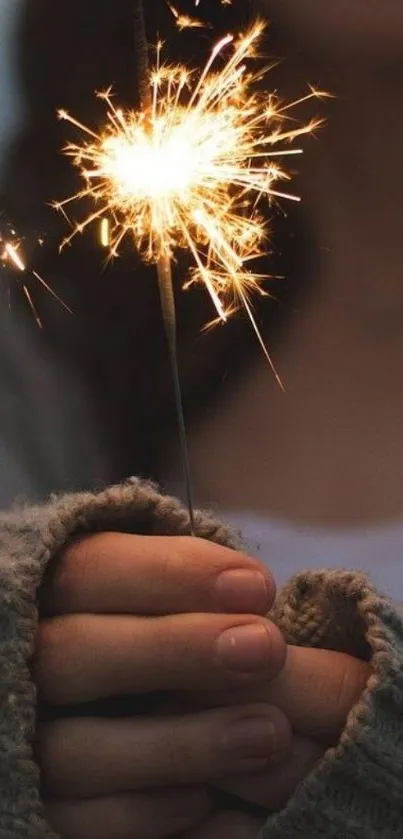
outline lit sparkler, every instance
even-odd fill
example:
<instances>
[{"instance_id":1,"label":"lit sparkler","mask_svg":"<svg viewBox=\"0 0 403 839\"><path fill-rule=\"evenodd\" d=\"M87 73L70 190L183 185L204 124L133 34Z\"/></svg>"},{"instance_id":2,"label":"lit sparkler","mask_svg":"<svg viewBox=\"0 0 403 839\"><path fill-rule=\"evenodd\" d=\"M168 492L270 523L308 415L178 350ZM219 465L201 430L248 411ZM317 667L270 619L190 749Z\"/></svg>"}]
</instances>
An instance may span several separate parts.
<instances>
[{"instance_id":1,"label":"lit sparkler","mask_svg":"<svg viewBox=\"0 0 403 839\"><path fill-rule=\"evenodd\" d=\"M80 199L93 199L93 210L81 222L75 224L64 245L94 222L99 222L101 244L108 246L110 255L116 256L124 239L129 237L144 261L156 264L163 317L170 355L190 521L190 533L195 534L195 527L185 425L177 360L175 303L172 276L172 264L179 250L185 249L194 260L186 286L196 282L203 284L209 293L219 320L225 321L240 304L244 307L263 350L280 385L280 381L258 328L250 300L252 290L263 294L262 281L266 278L251 270L252 262L265 254L266 225L259 211L260 202L285 197L295 200L300 199L277 188L280 181L289 180L289 176L279 163L281 156L300 153L301 149L289 146L298 137L312 131L321 123L318 119L301 126L284 126L290 107L320 94L312 89L297 102L285 106L273 95L259 93L256 88L265 73L248 69L250 59L255 58L265 25L260 21L236 41L230 34L216 44L200 76L182 65L171 66L161 63L162 44L158 45L156 67L149 71L142 0L136 0L134 8L140 102L139 110L124 110L114 105L111 89L97 95L105 102L106 120L102 130L93 130L63 110L58 114L85 134L82 143L69 143L65 150L81 173L85 185L76 194L54 205L68 217L68 205Z\"/></svg>"},{"instance_id":2,"label":"lit sparkler","mask_svg":"<svg viewBox=\"0 0 403 839\"><path fill-rule=\"evenodd\" d=\"M114 105L111 90L98 94L105 104L107 117L105 127L96 132L63 110L58 115L80 129L87 139L80 143L70 143L65 149L84 179L84 186L78 193L55 205L67 215L67 206L78 199L91 198L95 204L92 213L74 226L65 243L86 229L92 222L107 218L110 255L116 255L124 239L129 237L145 261L158 264L172 261L179 249L187 249L194 261L190 282L202 282L210 295L219 318L225 321L236 303L244 306L267 357L271 361L259 332L250 303L250 293L255 290L262 292L263 277L250 270L252 262L265 253L266 227L258 208L262 199L299 198L280 189L279 182L289 180L289 176L279 163L281 156L300 153L301 149L288 147L297 137L313 131L321 122L315 119L301 126L283 125L291 107L320 94L312 89L297 102L284 105L274 96L257 92L254 85L263 76L248 69L248 59L255 57L265 25L259 21L237 41L229 34L215 46L203 71L196 82L192 71L183 66L171 66L161 63L161 43L158 47L156 67L151 72L151 104L138 112L122 110ZM216 70L226 50L230 52L223 65Z\"/></svg>"}]
</instances>

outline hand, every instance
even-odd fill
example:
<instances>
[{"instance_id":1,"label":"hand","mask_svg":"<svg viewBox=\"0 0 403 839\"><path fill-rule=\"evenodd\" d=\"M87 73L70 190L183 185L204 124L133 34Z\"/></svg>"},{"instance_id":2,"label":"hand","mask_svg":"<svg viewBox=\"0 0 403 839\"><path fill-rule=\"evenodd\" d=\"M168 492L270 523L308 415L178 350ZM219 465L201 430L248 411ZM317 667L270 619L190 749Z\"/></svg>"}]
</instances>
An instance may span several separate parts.
<instances>
[{"instance_id":1,"label":"hand","mask_svg":"<svg viewBox=\"0 0 403 839\"><path fill-rule=\"evenodd\" d=\"M198 695L193 698L193 705L210 703L219 701L226 704L233 702L258 701L277 707L285 714L291 725L294 733L290 750L281 763L267 767L262 771L240 778L229 778L219 782L219 786L247 801L261 806L270 811L277 811L285 805L299 783L309 773L328 747L336 744L346 723L347 716L366 687L371 671L369 664L347 655L327 650L295 647L289 646L285 665L277 677L270 682L250 690L223 691L219 696Z\"/></svg>"},{"instance_id":2,"label":"hand","mask_svg":"<svg viewBox=\"0 0 403 839\"><path fill-rule=\"evenodd\" d=\"M39 725L37 749L48 818L64 839L78 839L87 834L93 839L163 837L201 822L211 807L206 785L232 774L256 771L270 760L281 759L288 746L291 732L284 714L266 704L250 704L180 715L129 716L117 718L83 715L86 703L105 698L164 691L187 692L196 687L215 690L262 683L279 674L285 658L285 644L277 628L262 616L271 606L275 593L272 577L257 562L228 549L189 537L149 537L110 533L88 537L68 548L52 570L40 596L42 616L37 637L35 676L43 722ZM70 706L67 716L49 720L42 712L52 706ZM71 716L77 703L79 716Z\"/></svg>"}]
</instances>

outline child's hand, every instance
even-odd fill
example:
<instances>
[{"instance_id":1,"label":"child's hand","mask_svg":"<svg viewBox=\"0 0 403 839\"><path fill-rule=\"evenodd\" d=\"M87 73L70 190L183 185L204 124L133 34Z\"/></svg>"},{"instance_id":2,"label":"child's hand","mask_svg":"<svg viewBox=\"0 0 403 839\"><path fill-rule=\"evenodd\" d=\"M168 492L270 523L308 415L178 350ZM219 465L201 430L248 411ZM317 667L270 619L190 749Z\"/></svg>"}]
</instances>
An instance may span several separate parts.
<instances>
[{"instance_id":1,"label":"child's hand","mask_svg":"<svg viewBox=\"0 0 403 839\"><path fill-rule=\"evenodd\" d=\"M271 811L277 811L283 807L297 786L323 755L327 748L336 744L345 725L348 714L359 698L365 688L371 673L369 664L347 655L327 650L293 647L288 648L285 666L275 679L255 689L223 692L221 699L222 703L253 701L268 702L270 706L276 706L285 714L293 729L292 746L283 761L275 765L269 765L262 771L247 777L226 779L224 783L219 782L220 787L251 803L257 804ZM197 695L196 702L205 703L209 697ZM211 701L217 701L216 697L210 697Z\"/></svg>"},{"instance_id":2,"label":"child's hand","mask_svg":"<svg viewBox=\"0 0 403 839\"><path fill-rule=\"evenodd\" d=\"M183 537L147 537L111 533L89 537L71 546L57 563L41 594L43 618L38 629L35 674L41 711L50 706L70 706L66 716L39 724L37 753L41 771L48 818L64 839L80 839L83 835L96 839L142 839L163 837L200 823L209 811L210 801L205 787L229 775L258 771L270 760L281 760L290 743L290 727L283 713L265 703L244 704L188 714L135 716L83 716L83 703L106 698L163 691L187 693L195 688L206 688L210 691L262 684L278 675L285 660L285 644L277 628L261 616L271 607L275 593L272 578L256 561L205 541Z\"/></svg>"}]
</instances>

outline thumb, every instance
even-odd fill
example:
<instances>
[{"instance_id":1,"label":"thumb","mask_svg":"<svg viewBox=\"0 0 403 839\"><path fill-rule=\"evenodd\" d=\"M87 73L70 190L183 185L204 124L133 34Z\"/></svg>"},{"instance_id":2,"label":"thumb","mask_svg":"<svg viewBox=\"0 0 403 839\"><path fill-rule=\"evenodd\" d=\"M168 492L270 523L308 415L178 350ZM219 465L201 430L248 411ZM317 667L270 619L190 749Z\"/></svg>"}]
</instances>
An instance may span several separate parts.
<instances>
[{"instance_id":1,"label":"thumb","mask_svg":"<svg viewBox=\"0 0 403 839\"><path fill-rule=\"evenodd\" d=\"M301 735L320 741L327 745L336 743L345 724L347 716L367 685L371 672L369 664L346 654L327 650L289 646L284 668L272 682L265 685L263 689L266 701L279 707L288 718L292 727Z\"/></svg>"},{"instance_id":2,"label":"thumb","mask_svg":"<svg viewBox=\"0 0 403 839\"><path fill-rule=\"evenodd\" d=\"M210 705L226 705L250 702L263 702L280 709L288 720L296 734L328 746L336 744L345 725L348 714L359 698L366 687L371 674L370 664L343 653L320 649L288 646L284 667L276 677L259 685L215 692L201 691L188 694L187 700L191 706L206 707Z\"/></svg>"}]
</instances>

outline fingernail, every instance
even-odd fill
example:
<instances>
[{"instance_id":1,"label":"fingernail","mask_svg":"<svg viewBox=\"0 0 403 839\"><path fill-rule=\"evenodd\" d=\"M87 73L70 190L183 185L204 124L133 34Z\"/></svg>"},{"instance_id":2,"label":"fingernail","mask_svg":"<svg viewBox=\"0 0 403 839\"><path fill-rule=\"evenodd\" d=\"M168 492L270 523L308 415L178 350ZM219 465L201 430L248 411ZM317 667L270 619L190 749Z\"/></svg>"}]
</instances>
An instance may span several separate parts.
<instances>
[{"instance_id":1,"label":"fingernail","mask_svg":"<svg viewBox=\"0 0 403 839\"><path fill-rule=\"evenodd\" d=\"M263 624L249 624L248 625L236 626L224 631L218 639L217 644L217 650L219 662L224 668L248 673L264 669L269 666L271 657L271 642L268 630Z\"/></svg>"},{"instance_id":2,"label":"fingernail","mask_svg":"<svg viewBox=\"0 0 403 839\"><path fill-rule=\"evenodd\" d=\"M264 614L270 608L269 595L267 580L261 572L244 569L231 569L220 574L217 579L215 589L218 608L222 611L260 613Z\"/></svg>"},{"instance_id":3,"label":"fingernail","mask_svg":"<svg viewBox=\"0 0 403 839\"><path fill-rule=\"evenodd\" d=\"M236 758L261 758L270 759L276 751L277 747L277 734L274 722L267 716L239 719L229 727L223 736L224 748L229 756Z\"/></svg>"}]
</instances>

